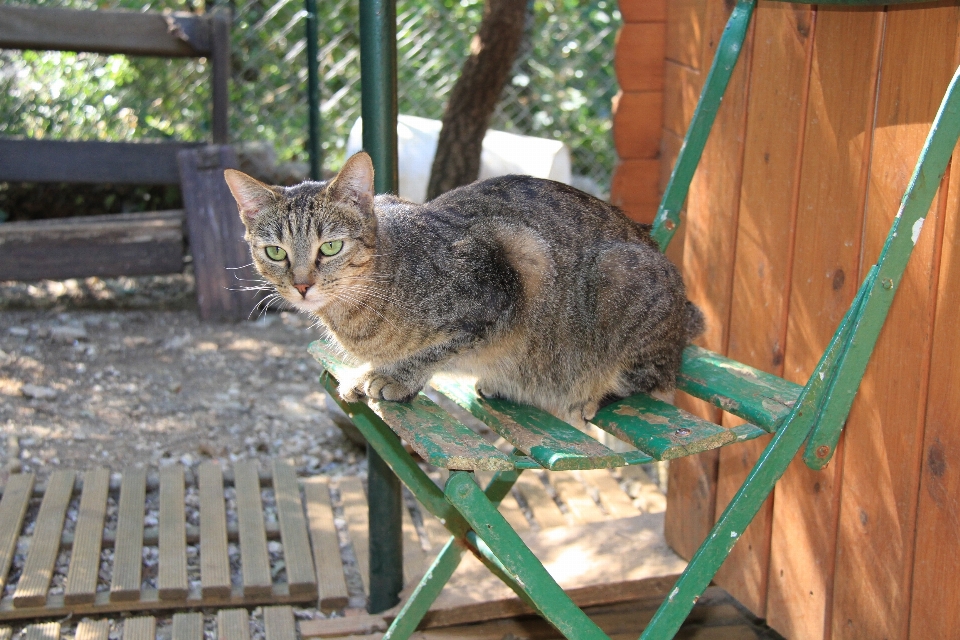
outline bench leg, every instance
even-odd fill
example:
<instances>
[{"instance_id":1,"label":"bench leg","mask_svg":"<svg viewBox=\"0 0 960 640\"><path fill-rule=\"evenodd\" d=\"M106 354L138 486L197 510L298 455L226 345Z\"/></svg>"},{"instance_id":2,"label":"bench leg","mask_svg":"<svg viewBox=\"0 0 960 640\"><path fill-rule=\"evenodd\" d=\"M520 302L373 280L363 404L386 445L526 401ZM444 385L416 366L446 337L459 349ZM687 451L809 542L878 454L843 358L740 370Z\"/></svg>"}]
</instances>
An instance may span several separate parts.
<instances>
[{"instance_id":1,"label":"bench leg","mask_svg":"<svg viewBox=\"0 0 960 640\"><path fill-rule=\"evenodd\" d=\"M489 556L484 551L482 545L477 544L482 555L499 569L496 574L509 578L508 584L520 589L537 610L567 638L579 640L609 640L608 636L578 607L569 598L468 474L463 472L453 472L447 483L445 493L447 498L471 525L476 535L489 550Z\"/></svg>"}]
</instances>

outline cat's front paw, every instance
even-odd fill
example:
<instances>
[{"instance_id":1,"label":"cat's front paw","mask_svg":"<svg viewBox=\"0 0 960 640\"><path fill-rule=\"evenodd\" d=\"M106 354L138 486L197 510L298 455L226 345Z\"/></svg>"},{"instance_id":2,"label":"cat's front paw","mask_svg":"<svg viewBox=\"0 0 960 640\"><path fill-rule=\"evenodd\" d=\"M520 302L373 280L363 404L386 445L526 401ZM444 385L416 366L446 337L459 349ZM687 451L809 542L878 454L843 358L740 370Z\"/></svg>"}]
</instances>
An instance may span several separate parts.
<instances>
[{"instance_id":1,"label":"cat's front paw","mask_svg":"<svg viewBox=\"0 0 960 640\"><path fill-rule=\"evenodd\" d=\"M416 387L398 380L389 375L373 371L366 371L361 375L340 385L338 390L341 398L348 402L356 402L362 395L372 399L405 402L412 400L419 392L423 386Z\"/></svg>"},{"instance_id":2,"label":"cat's front paw","mask_svg":"<svg viewBox=\"0 0 960 640\"><path fill-rule=\"evenodd\" d=\"M418 394L422 387L414 387L399 381L392 377L387 375L372 373L370 377L365 381L363 389L365 395L370 398L401 402L407 402L411 400Z\"/></svg>"}]
</instances>

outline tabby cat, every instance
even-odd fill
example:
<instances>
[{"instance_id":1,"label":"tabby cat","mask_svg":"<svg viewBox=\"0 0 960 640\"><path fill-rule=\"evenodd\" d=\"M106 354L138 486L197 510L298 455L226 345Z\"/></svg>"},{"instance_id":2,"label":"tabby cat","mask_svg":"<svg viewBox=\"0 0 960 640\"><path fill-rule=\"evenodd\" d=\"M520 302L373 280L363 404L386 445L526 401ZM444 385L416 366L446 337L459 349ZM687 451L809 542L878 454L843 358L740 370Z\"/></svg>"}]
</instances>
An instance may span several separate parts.
<instances>
[{"instance_id":1,"label":"tabby cat","mask_svg":"<svg viewBox=\"0 0 960 640\"><path fill-rule=\"evenodd\" d=\"M683 347L704 328L701 311L686 299L682 277L651 240L650 227L630 221L618 208L558 182L517 175L494 178L457 188L421 206L390 195L374 196L372 160L365 152L353 155L334 179L283 188L266 185L238 171L227 170L224 177L237 201L256 269L290 305L317 317L358 366L352 379L340 381L339 394L350 402L360 396L404 402L414 397L437 370L476 376L479 393L534 405L581 427L605 402L640 392L669 392L674 386Z\"/></svg>"}]
</instances>

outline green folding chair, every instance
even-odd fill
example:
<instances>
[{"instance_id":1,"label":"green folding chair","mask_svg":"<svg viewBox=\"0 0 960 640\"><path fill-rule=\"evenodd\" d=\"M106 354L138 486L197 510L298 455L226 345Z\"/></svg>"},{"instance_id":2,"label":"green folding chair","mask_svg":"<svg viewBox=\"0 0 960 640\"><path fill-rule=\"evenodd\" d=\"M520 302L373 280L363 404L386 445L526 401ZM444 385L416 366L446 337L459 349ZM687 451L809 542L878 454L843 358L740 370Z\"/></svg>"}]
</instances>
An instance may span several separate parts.
<instances>
[{"instance_id":1,"label":"green folding chair","mask_svg":"<svg viewBox=\"0 0 960 640\"><path fill-rule=\"evenodd\" d=\"M525 469L557 470L611 468L676 458L773 433L763 454L644 631L641 638L672 638L727 556L804 443L803 461L813 469L822 469L830 459L922 225L960 134L960 69L946 93L878 261L870 269L853 302L806 385L801 386L695 346L686 348L677 388L746 420L747 424L727 430L646 395L636 395L603 408L593 421L599 428L636 447L637 451L618 453L571 426L536 408L479 396L474 389L446 381L436 389L483 422L516 448L511 456L492 446L422 394L408 404L369 400L340 404L369 442L371 509L384 509L387 522L372 521L371 545L379 545L374 527L390 529L381 535L399 541L399 487L392 489L386 465L449 530L450 539L387 631L385 638L409 638L468 549L567 638L608 638L567 596L496 508ZM394 11L391 0L361 1L362 58L365 123L380 123L379 128L365 125L365 146L373 152L380 193L395 188L395 84ZM738 0L726 27L655 221L653 236L664 249L681 223L679 215L720 103L744 41L757 0ZM345 366L324 342L311 343L309 352L325 366L322 382L333 398ZM379 549L381 560L374 560L372 582L397 586L400 562ZM402 437L426 463L451 470L444 491L440 490L401 445ZM497 472L485 490L477 486L471 472L477 470ZM828 0L820 4L853 5L886 4L868 0Z\"/></svg>"}]
</instances>

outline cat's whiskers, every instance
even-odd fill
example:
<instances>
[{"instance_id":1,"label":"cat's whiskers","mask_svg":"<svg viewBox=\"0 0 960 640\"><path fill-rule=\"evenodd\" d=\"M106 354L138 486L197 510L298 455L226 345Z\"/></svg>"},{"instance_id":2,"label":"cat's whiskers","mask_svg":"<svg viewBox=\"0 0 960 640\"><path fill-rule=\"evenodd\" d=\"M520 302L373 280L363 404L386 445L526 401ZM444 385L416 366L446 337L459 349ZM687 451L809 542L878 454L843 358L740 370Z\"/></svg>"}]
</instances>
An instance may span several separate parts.
<instances>
[{"instance_id":1,"label":"cat's whiskers","mask_svg":"<svg viewBox=\"0 0 960 640\"><path fill-rule=\"evenodd\" d=\"M261 306L272 298L278 294L272 294L269 296L267 296L257 302L253 307L248 315L247 319L250 320L254 314L258 311ZM262 315L262 313L256 315L258 320Z\"/></svg>"},{"instance_id":2,"label":"cat's whiskers","mask_svg":"<svg viewBox=\"0 0 960 640\"><path fill-rule=\"evenodd\" d=\"M227 288L228 291L238 291L242 292L253 291L266 291L271 289L272 287L265 285L254 287L248 286L233 288Z\"/></svg>"},{"instance_id":3,"label":"cat's whiskers","mask_svg":"<svg viewBox=\"0 0 960 640\"><path fill-rule=\"evenodd\" d=\"M281 296L277 295L276 297L270 299L261 312L260 317L261 317L267 313L275 302L279 303L278 307L281 308L285 304L289 304L289 302Z\"/></svg>"},{"instance_id":4,"label":"cat's whiskers","mask_svg":"<svg viewBox=\"0 0 960 640\"><path fill-rule=\"evenodd\" d=\"M286 302L279 293L274 292L258 301L251 310L251 311L248 315L248 321L259 309L259 312L256 317L257 321L267 313L274 302L277 301Z\"/></svg>"}]
</instances>

